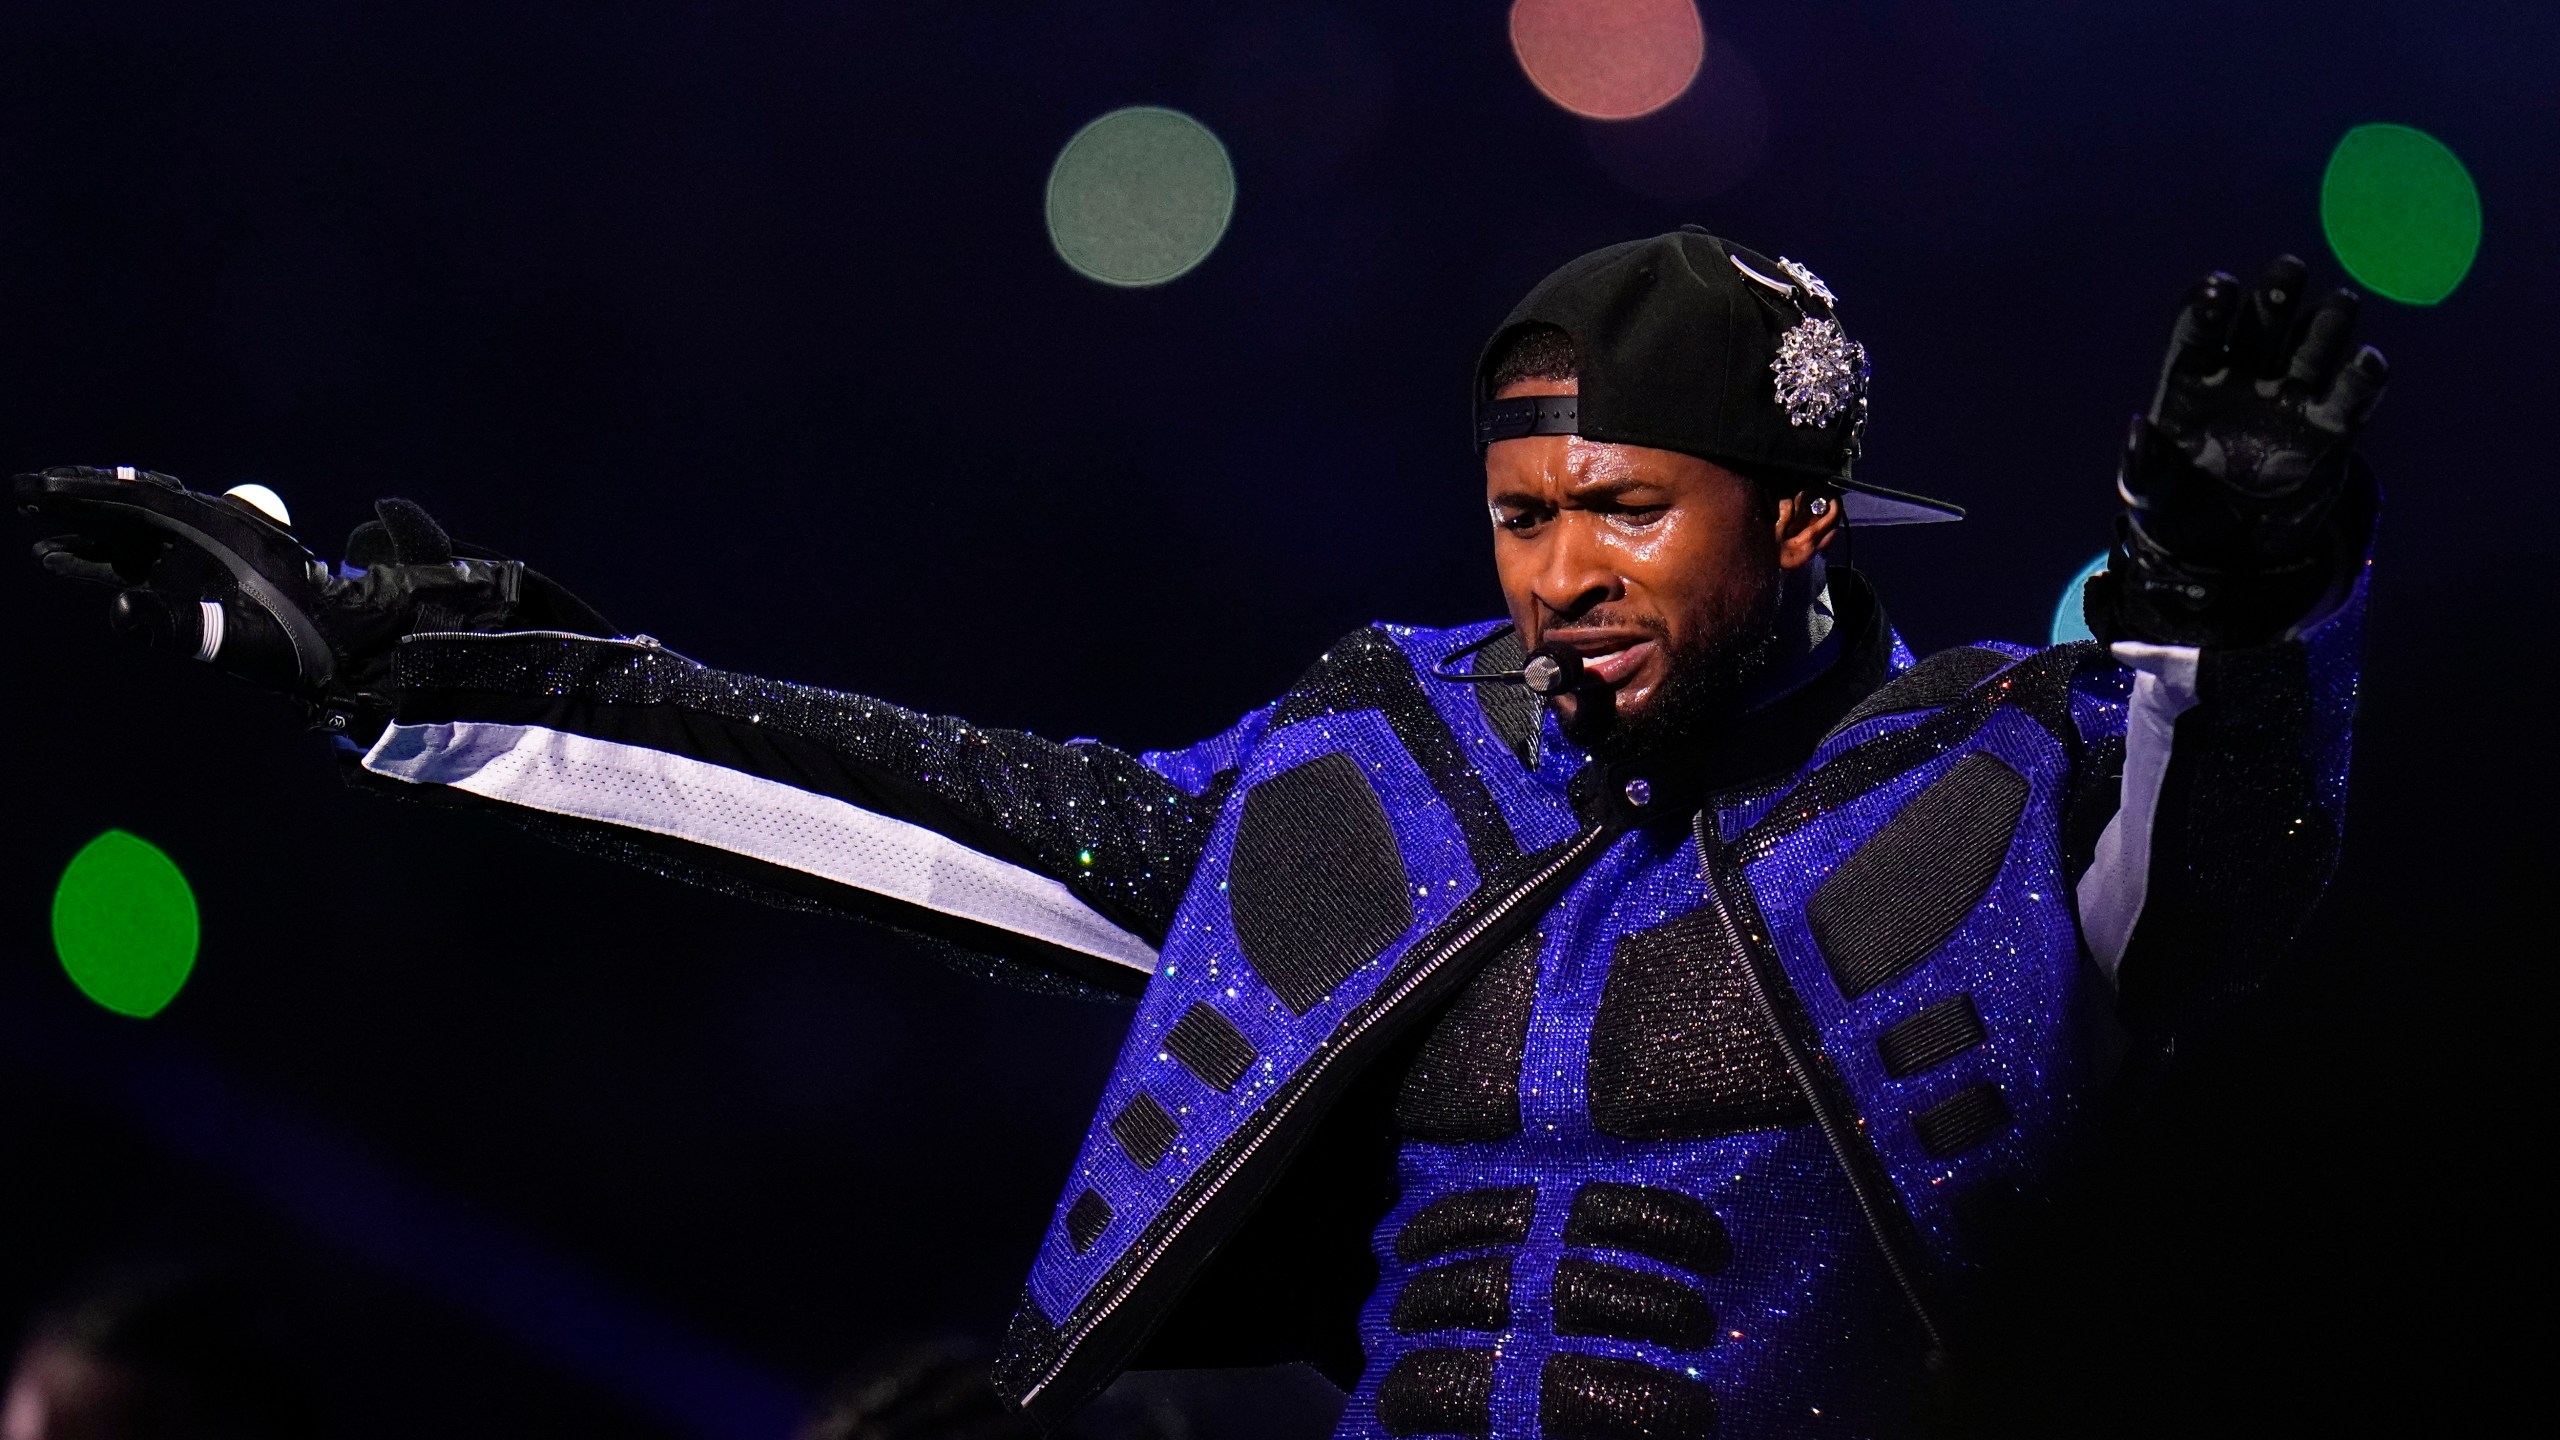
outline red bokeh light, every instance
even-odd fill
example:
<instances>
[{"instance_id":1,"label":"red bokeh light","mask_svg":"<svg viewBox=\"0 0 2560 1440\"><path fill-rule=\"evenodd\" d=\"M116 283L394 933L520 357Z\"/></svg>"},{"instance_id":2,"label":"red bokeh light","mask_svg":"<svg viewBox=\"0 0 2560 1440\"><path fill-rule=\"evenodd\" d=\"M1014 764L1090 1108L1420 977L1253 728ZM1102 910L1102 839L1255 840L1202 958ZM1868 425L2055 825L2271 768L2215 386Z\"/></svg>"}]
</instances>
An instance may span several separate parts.
<instances>
[{"instance_id":1,"label":"red bokeh light","mask_svg":"<svg viewBox=\"0 0 2560 1440\"><path fill-rule=\"evenodd\" d=\"M1516 0L1509 18L1514 51L1531 82L1552 101L1577 115L1600 120L1632 119L1660 109L1679 97L1696 78L1705 54L1706 36L1694 0Z\"/></svg>"}]
</instances>

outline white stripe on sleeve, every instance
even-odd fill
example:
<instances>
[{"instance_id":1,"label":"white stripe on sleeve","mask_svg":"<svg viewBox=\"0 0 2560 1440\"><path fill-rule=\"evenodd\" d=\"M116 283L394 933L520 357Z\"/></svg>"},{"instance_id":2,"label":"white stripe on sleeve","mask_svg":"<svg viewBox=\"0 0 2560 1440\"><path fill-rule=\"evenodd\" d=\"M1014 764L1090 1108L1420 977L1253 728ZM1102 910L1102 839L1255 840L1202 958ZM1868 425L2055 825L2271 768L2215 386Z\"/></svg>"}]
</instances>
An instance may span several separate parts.
<instances>
[{"instance_id":1,"label":"white stripe on sleeve","mask_svg":"<svg viewBox=\"0 0 2560 1440\"><path fill-rule=\"evenodd\" d=\"M2151 850L2151 831L2171 753L2176 718L2197 703L2197 648L2120 641L2110 648L2118 661L2136 672L2129 708L2120 806L2096 844L2093 862L2078 884L2076 893L2083 934L2099 967L2113 981L2145 904Z\"/></svg>"},{"instance_id":2,"label":"white stripe on sleeve","mask_svg":"<svg viewBox=\"0 0 2560 1440\"><path fill-rule=\"evenodd\" d=\"M659 750L533 726L458 722L390 727L363 758L367 771L409 783L439 784L526 808L673 837L847 885L1152 973L1157 952L1084 905L1059 881L1001 861L926 828L773 780Z\"/></svg>"}]
</instances>

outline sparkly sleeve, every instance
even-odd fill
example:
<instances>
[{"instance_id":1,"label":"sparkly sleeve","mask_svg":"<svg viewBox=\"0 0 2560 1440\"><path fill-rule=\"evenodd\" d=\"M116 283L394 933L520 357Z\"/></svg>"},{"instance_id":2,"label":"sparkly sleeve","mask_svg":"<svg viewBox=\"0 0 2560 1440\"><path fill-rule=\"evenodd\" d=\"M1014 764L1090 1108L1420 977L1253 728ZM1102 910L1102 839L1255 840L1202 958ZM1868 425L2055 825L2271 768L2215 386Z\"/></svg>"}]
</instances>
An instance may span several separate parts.
<instances>
[{"instance_id":1,"label":"sparkly sleeve","mask_svg":"<svg viewBox=\"0 0 2560 1440\"><path fill-rule=\"evenodd\" d=\"M2341 845L2365 589L2359 580L2345 603L2300 637L2261 647L2223 650L2120 643L2114 653L2134 676L2126 707L2120 800L2077 887L2083 930L2094 956L2118 981L2122 1015L2139 1031L2167 1032L2254 986L2300 931L2335 869Z\"/></svg>"},{"instance_id":2,"label":"sparkly sleeve","mask_svg":"<svg viewBox=\"0 0 2560 1440\"><path fill-rule=\"evenodd\" d=\"M724 888L857 913L1081 987L1132 994L1142 986L1214 820L1215 804L1132 754L1086 740L1067 744L912 711L871 698L711 670L651 643L544 634L411 636L399 652L397 717L361 761L366 775L506 804L542 816L541 829L587 835L582 846L696 878L716 872Z\"/></svg>"}]
</instances>

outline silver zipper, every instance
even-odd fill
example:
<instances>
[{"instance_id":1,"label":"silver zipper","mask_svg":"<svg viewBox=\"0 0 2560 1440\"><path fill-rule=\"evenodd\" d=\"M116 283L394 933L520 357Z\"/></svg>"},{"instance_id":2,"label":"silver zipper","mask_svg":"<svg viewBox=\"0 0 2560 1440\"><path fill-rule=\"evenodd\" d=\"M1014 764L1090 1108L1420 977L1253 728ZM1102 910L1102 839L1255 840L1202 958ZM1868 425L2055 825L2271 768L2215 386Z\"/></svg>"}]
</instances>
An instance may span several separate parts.
<instances>
[{"instance_id":1,"label":"silver zipper","mask_svg":"<svg viewBox=\"0 0 2560 1440\"><path fill-rule=\"evenodd\" d=\"M1075 1339L1063 1342L1058 1359L1024 1392L1021 1403L1026 1408L1069 1364L1079 1343L1105 1322L1137 1291L1159 1256L1258 1150L1263 1140L1282 1123L1309 1088L1302 1085L1210 1184L1195 1197L1113 1296L1088 1319ZM1342 1041L1345 1045L1358 1039L1414 989L1516 908L1523 900L1617 832L1604 824L1587 829L1566 852L1516 887L1444 946L1437 957L1408 978L1381 1002L1375 1003Z\"/></svg>"}]
</instances>

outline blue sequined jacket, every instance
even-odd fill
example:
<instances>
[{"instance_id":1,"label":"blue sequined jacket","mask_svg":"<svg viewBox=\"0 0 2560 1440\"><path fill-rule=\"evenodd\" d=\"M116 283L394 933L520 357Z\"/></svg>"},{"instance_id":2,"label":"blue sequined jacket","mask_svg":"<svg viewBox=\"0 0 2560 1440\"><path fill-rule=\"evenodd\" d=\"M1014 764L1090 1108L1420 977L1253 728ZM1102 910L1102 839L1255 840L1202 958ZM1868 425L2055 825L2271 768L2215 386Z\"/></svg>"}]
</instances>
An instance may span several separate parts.
<instances>
[{"instance_id":1,"label":"blue sequined jacket","mask_svg":"<svg viewBox=\"0 0 2560 1440\"><path fill-rule=\"evenodd\" d=\"M653 644L548 634L411 636L401 647L399 716L362 762L369 776L510 806L569 842L754 897L887 919L1027 983L1136 996L1128 1038L1034 1264L998 1383L1044 1419L1067 1414L1127 1366L1313 1361L1352 1389L1341 1436L1633 1437L1901 1432L1929 1353L1951 1342L1969 1274L2019 1204L2087 1132L2106 1059L2126 1038L2165 1035L2259 973L2297 928L2335 864L2354 694L2362 589L2299 639L2230 653L2141 645L1967 646L1914 662L1856 575L1836 571L1837 643L1820 674L1693 755L1611 767L1584 761L1519 690L1436 682L1431 666L1492 629L1369 628L1340 640L1286 696L1199 747L1139 756L915 714L876 700L712 671Z\"/></svg>"}]
</instances>

